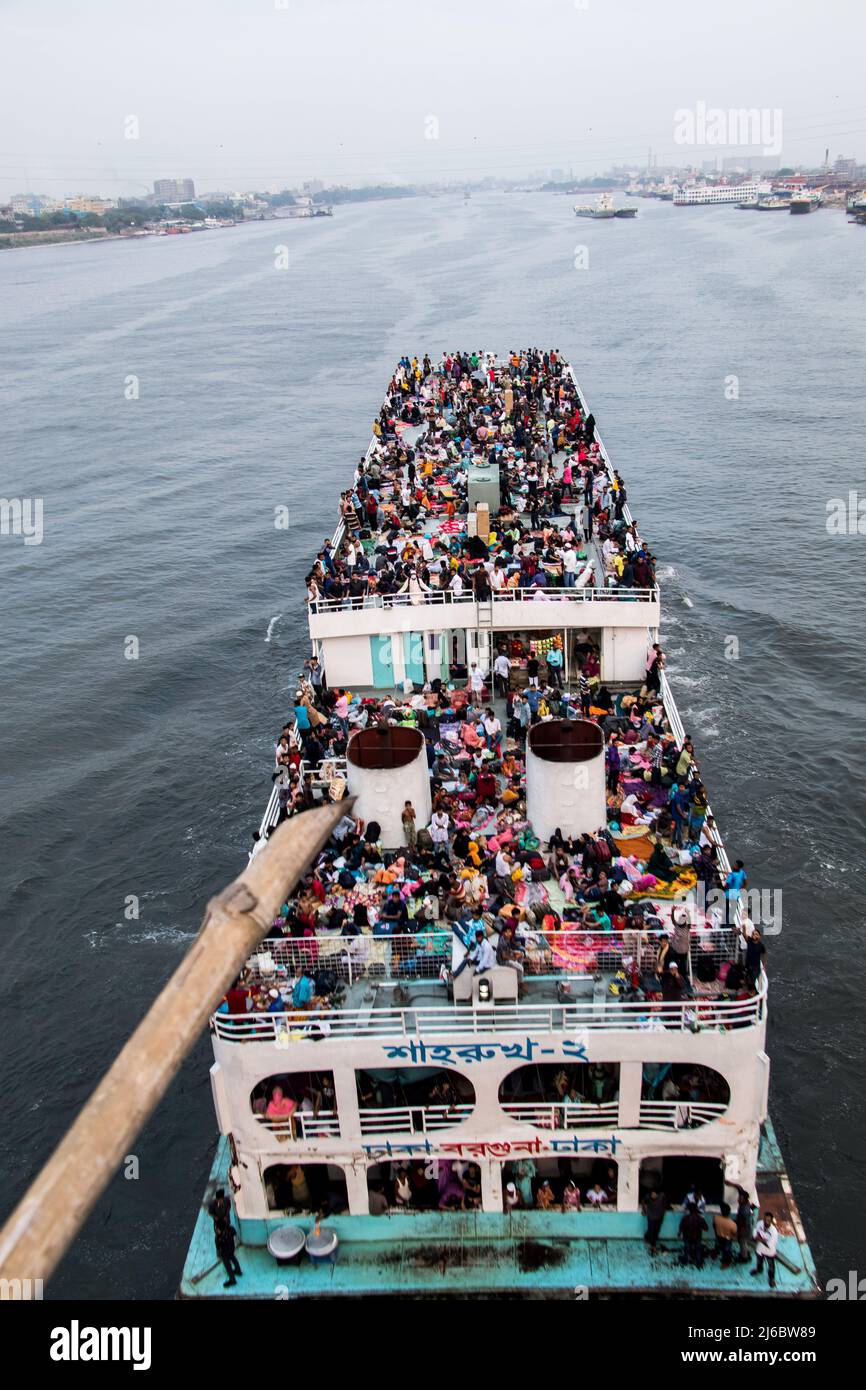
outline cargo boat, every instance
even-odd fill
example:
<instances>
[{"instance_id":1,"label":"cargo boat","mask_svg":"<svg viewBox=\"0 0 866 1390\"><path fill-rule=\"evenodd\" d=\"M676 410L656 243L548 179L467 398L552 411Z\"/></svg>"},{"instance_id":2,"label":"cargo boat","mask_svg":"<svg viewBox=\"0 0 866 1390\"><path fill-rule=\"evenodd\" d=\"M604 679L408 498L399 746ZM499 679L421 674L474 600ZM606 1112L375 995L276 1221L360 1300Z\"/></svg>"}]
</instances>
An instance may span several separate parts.
<instances>
[{"instance_id":1,"label":"cargo boat","mask_svg":"<svg viewBox=\"0 0 866 1390\"><path fill-rule=\"evenodd\" d=\"M573 209L576 217L586 217L598 220L613 219L617 213L612 199L609 194L601 194L596 200L594 204L576 204Z\"/></svg>"},{"instance_id":2,"label":"cargo boat","mask_svg":"<svg viewBox=\"0 0 866 1390\"><path fill-rule=\"evenodd\" d=\"M794 215L802 215L812 213L822 206L823 200L821 192L817 190L807 191L791 195L790 204L790 213Z\"/></svg>"},{"instance_id":3,"label":"cargo boat","mask_svg":"<svg viewBox=\"0 0 866 1390\"><path fill-rule=\"evenodd\" d=\"M300 937L279 931L264 941L238 982L246 1003L226 999L212 1017L212 1088L220 1139L178 1290L182 1298L302 1298L314 1296L598 1296L815 1297L817 1274L768 1112L768 979L762 967L748 988L720 988L741 963L747 906L735 896L723 915L704 904L685 870L664 898L661 881L626 906L623 920L588 926L549 874L525 878L522 961L483 967L446 913L422 911L395 931L373 912L374 927ZM621 486L571 367L551 357L549 382L565 400L577 443L554 436L553 488L542 514L530 495L533 473L508 426L524 411L546 425L542 392L525 400L526 357L485 355L454 375L452 365L399 366L330 546L332 557L357 547L376 559L414 535L421 551L493 556L507 527L524 542L544 527L573 528L581 552L570 583L499 587L412 584L334 597L307 591L311 647L332 689L352 689L346 756L299 769L316 796L354 795L352 815L377 828L387 863L407 851L400 808L411 799L422 827L431 818L431 775L422 727L436 691L455 703L478 671L489 688L497 655L512 653L486 703L505 718L505 704L544 663L547 691L566 717L539 716L527 733L519 785L531 834L548 847L551 835L652 834L608 805L604 741L644 682L662 616L659 586L626 584L588 524L582 488L566 482L569 455L590 452L601 502ZM680 1264L682 1202L701 1188L709 1227L720 1202L746 1192L757 1213L774 1212L779 1233L777 1287L751 1276L750 1263ZM687 992L675 1001L654 991L665 930L685 922ZM243 1277L226 1288L209 1209L219 1187L229 1193ZM687 738L664 672L660 670L652 717L680 750ZM390 502L411 496L406 459L417 459L427 506L398 526ZM651 1191L664 1191L670 1204L654 1252L646 1245L642 1205ZM463 450L444 446L459 390L475 426ZM708 806L701 836L723 883L731 865ZM287 811L276 783L263 814L254 854ZM379 503L369 527L354 505L362 475ZM345 880L356 901L376 899L370 869ZM609 514L643 547L622 497ZM292 980L315 972L315 1001L295 995ZM591 654L598 665L590 696L584 684ZM297 722L291 738L299 754L308 745ZM612 715L591 705L612 697Z\"/></svg>"}]
</instances>

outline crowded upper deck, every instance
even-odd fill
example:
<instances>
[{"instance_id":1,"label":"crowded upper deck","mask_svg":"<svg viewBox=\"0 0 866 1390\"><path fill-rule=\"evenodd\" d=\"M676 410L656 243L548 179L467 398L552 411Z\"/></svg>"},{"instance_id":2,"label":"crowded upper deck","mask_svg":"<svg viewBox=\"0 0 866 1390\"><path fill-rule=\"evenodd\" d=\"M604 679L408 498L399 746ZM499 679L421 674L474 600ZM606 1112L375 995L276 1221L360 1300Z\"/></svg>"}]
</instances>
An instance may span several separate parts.
<instances>
[{"instance_id":1,"label":"crowded upper deck","mask_svg":"<svg viewBox=\"0 0 866 1390\"><path fill-rule=\"evenodd\" d=\"M607 1026L654 1029L737 1028L761 1018L765 986L763 941L740 905L747 882L743 864L730 865L714 824L694 747L673 709L664 674L665 654L647 631L643 677L632 685L603 680L597 632L571 630L564 636L492 631L488 663L455 661L445 676L410 682L394 693L331 686L319 656L311 656L299 678L294 710L276 742L273 794L257 842L287 816L347 794L347 745L364 731L416 730L430 785L417 805L408 799L388 836L376 820L345 818L215 1018L216 1032L229 1040L305 1037L344 1032L435 1031L484 999L486 975L500 1001L494 1027L531 1029ZM569 370L554 351L513 354L504 366L479 353L400 361L374 428L374 440L341 504L341 524L307 578L309 603L341 606L428 602L435 592L451 603L470 593L479 603L509 593L568 596L580 582L627 596L655 586L655 563L627 508L624 484L611 468ZM540 724L555 730L576 722L593 723L603 739L604 799L598 822L577 836L553 826L541 838L527 811L526 746ZM487 504L472 498L473 469L484 467Z\"/></svg>"},{"instance_id":2,"label":"crowded upper deck","mask_svg":"<svg viewBox=\"0 0 866 1390\"><path fill-rule=\"evenodd\" d=\"M560 356L554 351L538 354L512 354L504 366L491 353L446 354L439 364L403 357L392 379L367 454L358 464L353 487L340 496L340 523L333 539L325 542L306 581L310 610L507 599L577 599L604 591L605 597L638 600L655 591L655 560L638 535L626 505L626 487L604 457L592 414L585 415L576 382Z\"/></svg>"}]
</instances>

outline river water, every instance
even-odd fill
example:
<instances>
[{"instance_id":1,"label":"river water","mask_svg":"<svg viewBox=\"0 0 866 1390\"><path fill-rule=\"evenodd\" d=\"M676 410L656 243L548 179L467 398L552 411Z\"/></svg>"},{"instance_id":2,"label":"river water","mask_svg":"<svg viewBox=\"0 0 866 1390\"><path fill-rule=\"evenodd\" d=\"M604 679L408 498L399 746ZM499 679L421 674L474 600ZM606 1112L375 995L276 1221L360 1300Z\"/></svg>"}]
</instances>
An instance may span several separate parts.
<instances>
[{"instance_id":1,"label":"river water","mask_svg":"<svg viewBox=\"0 0 866 1390\"><path fill-rule=\"evenodd\" d=\"M397 357L458 347L558 346L574 364L643 532L659 557L671 679L732 855L745 859L753 885L783 894L782 932L770 939L772 1111L823 1278L857 1270L866 1221L862 854L866 806L862 669L865 536L827 534L827 501L866 491L866 233L829 209L805 218L642 202L636 222L576 222L564 197L488 194L340 207L332 221L257 224L181 237L31 249L0 254L0 390L4 497L44 498L43 544L0 537L3 597L2 1016L0 1165L5 1207L18 1197L194 936L207 898L239 870L270 787L272 735L290 712L293 676L306 650L302 578L361 452ZM204 1038L142 1136L49 1289L53 1297L169 1298L174 1292L216 1139ZM274 508L289 507L289 530L274 528Z\"/></svg>"}]
</instances>

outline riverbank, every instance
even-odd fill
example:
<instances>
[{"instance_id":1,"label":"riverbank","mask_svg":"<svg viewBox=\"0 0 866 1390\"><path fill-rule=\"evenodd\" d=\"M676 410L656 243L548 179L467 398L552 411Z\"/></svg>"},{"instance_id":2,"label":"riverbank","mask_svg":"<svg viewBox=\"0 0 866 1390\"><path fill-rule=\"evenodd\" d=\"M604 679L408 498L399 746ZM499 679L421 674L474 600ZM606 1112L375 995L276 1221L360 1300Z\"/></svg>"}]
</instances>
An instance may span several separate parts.
<instances>
[{"instance_id":1,"label":"riverbank","mask_svg":"<svg viewBox=\"0 0 866 1390\"><path fill-rule=\"evenodd\" d=\"M121 239L120 235L109 233L105 228L86 228L67 230L60 228L48 231L18 232L6 234L0 233L0 249L22 249L30 246L49 245L68 242L103 241Z\"/></svg>"}]
</instances>

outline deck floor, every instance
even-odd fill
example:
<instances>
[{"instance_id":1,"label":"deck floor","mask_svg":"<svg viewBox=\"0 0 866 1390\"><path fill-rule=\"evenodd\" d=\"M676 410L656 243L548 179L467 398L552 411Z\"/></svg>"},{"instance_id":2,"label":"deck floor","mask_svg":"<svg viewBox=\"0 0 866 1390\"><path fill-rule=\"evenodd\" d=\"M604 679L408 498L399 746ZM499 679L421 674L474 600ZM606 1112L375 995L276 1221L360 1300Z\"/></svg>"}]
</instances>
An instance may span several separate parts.
<instances>
[{"instance_id":1,"label":"deck floor","mask_svg":"<svg viewBox=\"0 0 866 1390\"><path fill-rule=\"evenodd\" d=\"M707 1258L701 1270L679 1266L678 1214L668 1213L658 1254L652 1257L642 1238L644 1223L640 1214L583 1212L575 1215L531 1211L504 1217L489 1213L409 1214L327 1218L341 1238L337 1262L316 1266L305 1259L299 1266L278 1266L266 1249L266 1223L255 1223L262 1243L237 1246L242 1275L233 1289L223 1289L225 1274L214 1253L212 1222L203 1204L198 1217L178 1293L183 1298L294 1299L312 1297L464 1297L501 1296L574 1298L638 1294L677 1297L816 1297L819 1288L809 1248L792 1233L780 1236L779 1251L799 1272L777 1265L777 1291L769 1291L765 1276L752 1278L747 1263L722 1271L716 1261ZM211 1176L212 1184L227 1184L227 1145L221 1140ZM296 1224L310 1230L312 1217L274 1218L268 1225ZM770 1126L765 1153L774 1169L777 1150ZM764 1174L772 1186L776 1172Z\"/></svg>"}]
</instances>

